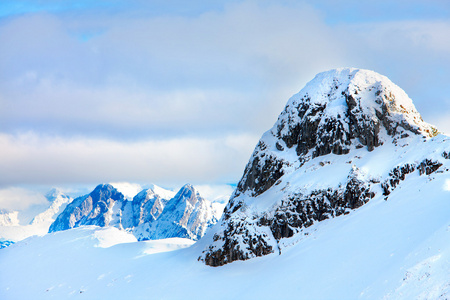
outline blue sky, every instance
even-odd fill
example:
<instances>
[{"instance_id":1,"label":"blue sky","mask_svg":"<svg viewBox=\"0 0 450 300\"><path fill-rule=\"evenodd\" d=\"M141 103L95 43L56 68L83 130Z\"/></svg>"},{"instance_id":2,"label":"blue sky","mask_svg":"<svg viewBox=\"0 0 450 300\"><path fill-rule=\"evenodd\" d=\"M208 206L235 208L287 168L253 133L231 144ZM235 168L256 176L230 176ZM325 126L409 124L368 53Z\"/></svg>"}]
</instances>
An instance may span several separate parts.
<instances>
[{"instance_id":1,"label":"blue sky","mask_svg":"<svg viewBox=\"0 0 450 300\"><path fill-rule=\"evenodd\" d=\"M272 126L290 96L297 92L320 71L349 66L371 69L387 76L408 93L425 120L438 126L442 132L450 132L450 5L448 1L145 1L16 1L2 0L0 6L0 189L21 185L83 185L114 181L149 182L165 186L178 186L185 183L219 185L237 182L259 137Z\"/></svg>"}]
</instances>

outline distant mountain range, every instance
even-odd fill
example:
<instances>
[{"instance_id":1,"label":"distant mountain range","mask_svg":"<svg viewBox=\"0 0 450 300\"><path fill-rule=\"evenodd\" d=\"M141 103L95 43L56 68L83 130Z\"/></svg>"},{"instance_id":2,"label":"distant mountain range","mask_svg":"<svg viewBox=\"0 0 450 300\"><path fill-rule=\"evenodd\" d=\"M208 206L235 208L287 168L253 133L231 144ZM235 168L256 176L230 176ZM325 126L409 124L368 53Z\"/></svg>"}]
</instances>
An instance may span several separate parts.
<instances>
[{"instance_id":1,"label":"distant mountain range","mask_svg":"<svg viewBox=\"0 0 450 300\"><path fill-rule=\"evenodd\" d=\"M222 212L209 201L201 197L194 187L188 184L182 187L175 195L171 192L155 186L140 192L130 201L125 199L124 195L110 184L100 184L90 194L79 197L72 201L50 226L49 232L65 230L85 225L94 225L102 227L112 226L132 232L140 240L159 239L175 237L187 238L197 240L205 234L206 230L217 222Z\"/></svg>"},{"instance_id":2,"label":"distant mountain range","mask_svg":"<svg viewBox=\"0 0 450 300\"><path fill-rule=\"evenodd\" d=\"M176 193L154 185L141 191L131 199L126 198L124 194L110 184L99 184L91 193L73 199L56 189L49 192L46 196L49 202L47 209L34 216L28 224L19 224L20 211L0 211L0 241L4 247L31 235L42 235L48 232L54 232L74 228L85 225L94 225L102 227L112 226L134 234L138 240L160 239L174 237L188 238L194 240L198 240L205 234L206 230L217 222L223 209L222 205L218 203L212 203L200 196L193 186L188 184L184 186Z\"/></svg>"}]
</instances>

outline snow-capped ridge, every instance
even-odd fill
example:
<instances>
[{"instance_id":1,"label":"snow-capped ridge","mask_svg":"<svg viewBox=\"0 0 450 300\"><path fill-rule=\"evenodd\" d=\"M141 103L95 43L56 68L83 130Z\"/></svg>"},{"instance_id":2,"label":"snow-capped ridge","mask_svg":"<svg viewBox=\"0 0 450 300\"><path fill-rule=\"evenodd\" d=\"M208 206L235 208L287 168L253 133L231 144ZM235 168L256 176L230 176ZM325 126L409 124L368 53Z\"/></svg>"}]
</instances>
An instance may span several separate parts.
<instances>
[{"instance_id":1,"label":"snow-capped ridge","mask_svg":"<svg viewBox=\"0 0 450 300\"><path fill-rule=\"evenodd\" d=\"M25 213L30 220L21 223L21 215L24 211L14 211L10 212L0 211L0 240L6 240L12 242L16 242L24 239L30 236L37 235L43 235L47 233L51 224L52 224L60 213L65 209L66 205L72 201L72 198L66 195L60 189L53 189L44 195L48 201L46 205L41 205L38 210L33 209L30 211L25 211ZM8 243L3 245L7 247Z\"/></svg>"},{"instance_id":2,"label":"snow-capped ridge","mask_svg":"<svg viewBox=\"0 0 450 300\"><path fill-rule=\"evenodd\" d=\"M144 224L136 228L135 233L139 240L168 238L175 237L180 237L189 238L194 240L198 240L205 234L206 230L217 222L219 217L215 208L211 202L201 197L192 185L186 184L177 192L175 196L166 203L164 209L158 218L156 222Z\"/></svg>"},{"instance_id":3,"label":"snow-capped ridge","mask_svg":"<svg viewBox=\"0 0 450 300\"><path fill-rule=\"evenodd\" d=\"M432 126L424 122L406 93L387 78L372 71L349 68L321 72L297 94L290 98L273 127L263 135L256 147L232 196L225 209L222 217L199 259L212 266L218 266L238 260L243 260L272 253L280 253L283 239L290 238L317 222L347 214L375 199L389 199L390 195L403 181L415 176L439 176L449 171L450 142Z\"/></svg>"}]
</instances>

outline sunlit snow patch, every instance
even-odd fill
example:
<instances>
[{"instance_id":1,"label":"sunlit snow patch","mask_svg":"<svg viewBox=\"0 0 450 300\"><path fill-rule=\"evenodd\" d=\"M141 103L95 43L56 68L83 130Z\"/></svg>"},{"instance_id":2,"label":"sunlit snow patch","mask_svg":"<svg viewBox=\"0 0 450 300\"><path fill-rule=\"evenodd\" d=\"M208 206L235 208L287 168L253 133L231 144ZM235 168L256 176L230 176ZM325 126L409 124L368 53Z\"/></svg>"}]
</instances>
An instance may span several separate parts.
<instances>
[{"instance_id":1,"label":"sunlit snow patch","mask_svg":"<svg viewBox=\"0 0 450 300\"><path fill-rule=\"evenodd\" d=\"M132 200L135 195L139 193L142 189L141 185L133 183L123 182L111 182L110 184L125 196L126 199L131 200Z\"/></svg>"},{"instance_id":2,"label":"sunlit snow patch","mask_svg":"<svg viewBox=\"0 0 450 300\"><path fill-rule=\"evenodd\" d=\"M443 189L446 191L450 191L450 179L446 179L444 183Z\"/></svg>"},{"instance_id":3,"label":"sunlit snow patch","mask_svg":"<svg viewBox=\"0 0 450 300\"><path fill-rule=\"evenodd\" d=\"M92 238L97 240L97 243L93 245L96 247L107 248L118 244L127 243L137 242L136 237L130 233L126 232L127 231L120 230L114 227L109 227L105 228L100 228L92 234Z\"/></svg>"},{"instance_id":4,"label":"sunlit snow patch","mask_svg":"<svg viewBox=\"0 0 450 300\"><path fill-rule=\"evenodd\" d=\"M168 239L153 240L142 242L146 244L146 248L143 252L143 254L151 254L163 252L167 252L176 250L189 247L195 243L195 241L185 238L166 238Z\"/></svg>"}]
</instances>

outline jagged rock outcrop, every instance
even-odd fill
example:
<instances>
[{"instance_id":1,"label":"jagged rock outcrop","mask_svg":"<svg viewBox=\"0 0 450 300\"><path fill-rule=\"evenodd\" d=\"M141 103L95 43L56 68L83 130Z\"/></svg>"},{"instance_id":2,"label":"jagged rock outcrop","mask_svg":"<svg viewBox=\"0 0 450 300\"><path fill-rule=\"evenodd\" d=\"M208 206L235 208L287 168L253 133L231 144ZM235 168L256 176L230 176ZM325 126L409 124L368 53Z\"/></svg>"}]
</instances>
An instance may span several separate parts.
<instances>
[{"instance_id":1,"label":"jagged rock outcrop","mask_svg":"<svg viewBox=\"0 0 450 300\"><path fill-rule=\"evenodd\" d=\"M415 153L415 145L432 140L438 133L434 127L424 122L405 92L385 77L371 71L355 69L338 69L319 74L298 93L290 99L272 129L265 133L257 145L245 169L242 177L206 247L199 259L212 266L218 266L237 260L243 260L271 253L280 253L280 242L299 233L316 222L346 214L362 206L375 197L389 198L389 194L410 174L417 172L417 176L429 176L439 171L449 152L430 153Z\"/></svg>"},{"instance_id":2,"label":"jagged rock outcrop","mask_svg":"<svg viewBox=\"0 0 450 300\"><path fill-rule=\"evenodd\" d=\"M191 185L185 185L173 198L167 198L173 194L156 186L142 191L135 196L132 201L125 199L124 195L110 184L100 184L90 194L77 198L71 202L50 227L49 232L64 230L85 225L112 226L132 232L139 240L158 239L173 237L182 237L196 240L202 237L208 228L217 222L220 212L215 211L211 203L199 195Z\"/></svg>"}]
</instances>

